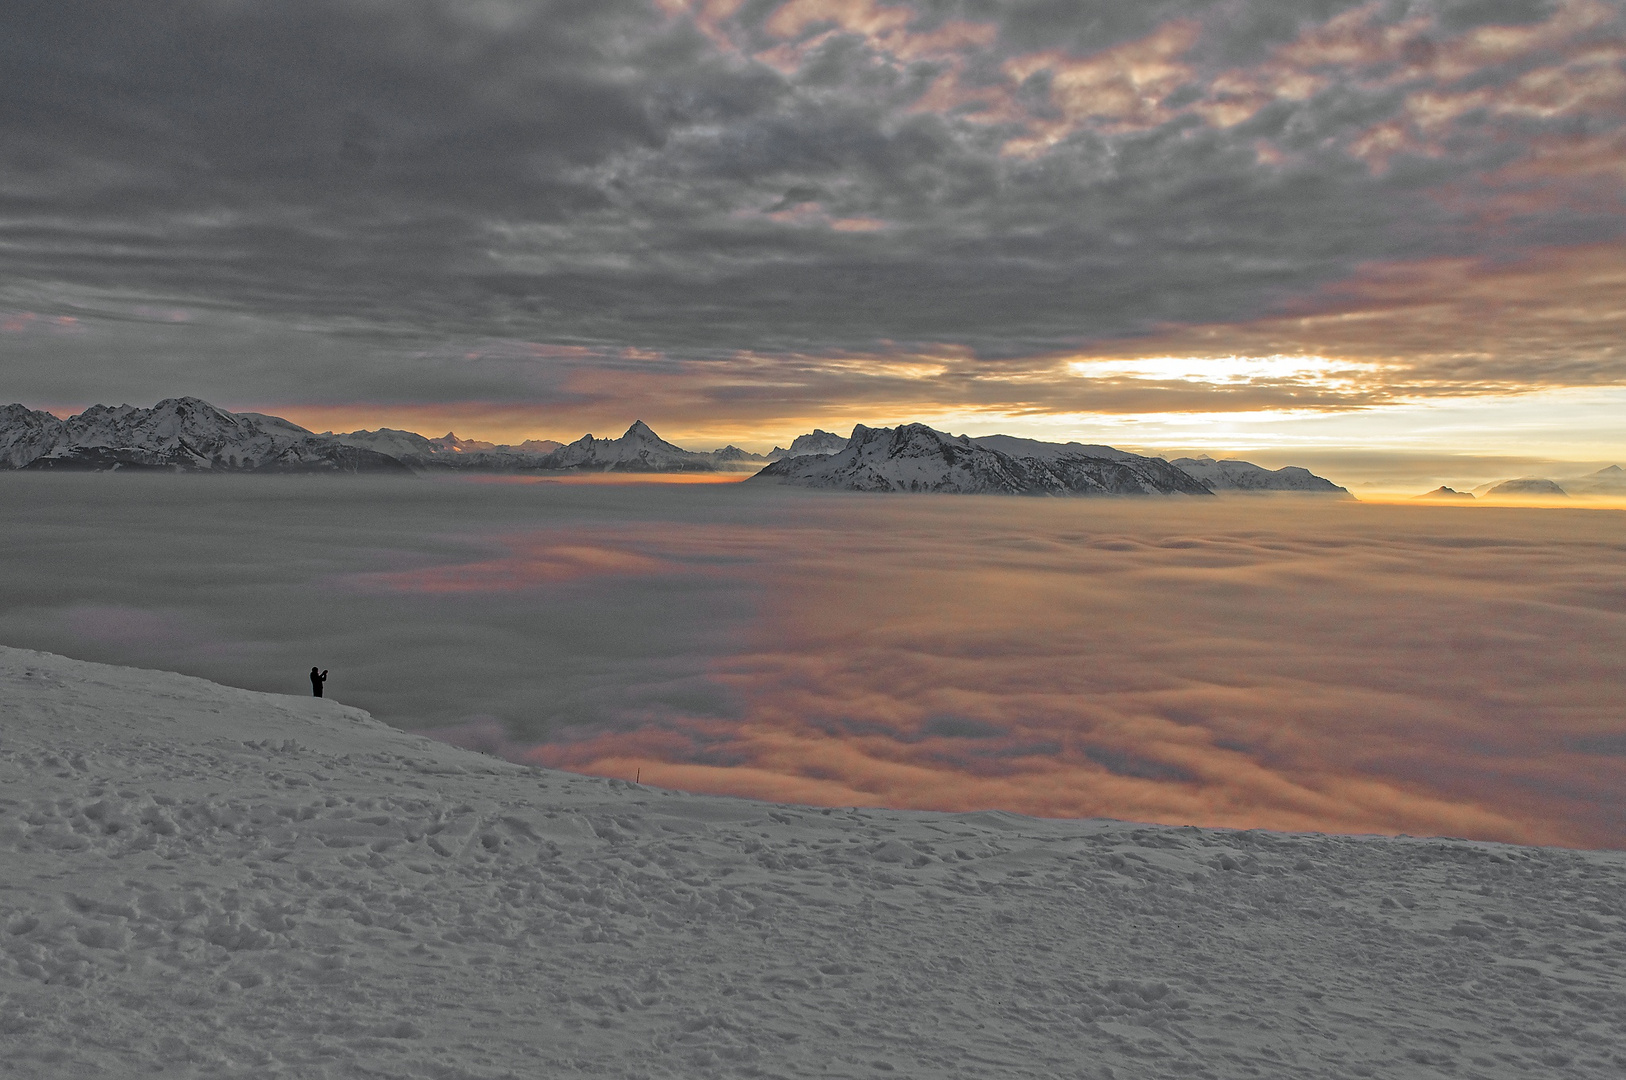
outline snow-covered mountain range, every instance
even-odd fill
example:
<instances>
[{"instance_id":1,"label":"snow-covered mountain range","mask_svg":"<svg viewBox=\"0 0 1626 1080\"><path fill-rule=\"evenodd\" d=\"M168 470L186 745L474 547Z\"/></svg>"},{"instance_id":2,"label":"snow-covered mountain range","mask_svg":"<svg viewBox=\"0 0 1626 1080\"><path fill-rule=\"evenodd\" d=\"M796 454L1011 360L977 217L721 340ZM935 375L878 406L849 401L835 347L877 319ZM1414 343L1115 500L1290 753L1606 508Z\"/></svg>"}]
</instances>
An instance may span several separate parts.
<instances>
[{"instance_id":1,"label":"snow-covered mountain range","mask_svg":"<svg viewBox=\"0 0 1626 1080\"><path fill-rule=\"evenodd\" d=\"M416 469L458 468L475 470L506 471L541 467L540 462L563 444L550 440L529 440L517 445L510 445L460 439L452 432L434 440L409 431L383 428L374 431L363 430L347 433L323 433L347 445L367 448L394 458Z\"/></svg>"},{"instance_id":2,"label":"snow-covered mountain range","mask_svg":"<svg viewBox=\"0 0 1626 1080\"><path fill-rule=\"evenodd\" d=\"M618 439L599 439L589 434L569 445L542 439L509 446L456 438L452 432L436 440L397 429L317 434L281 418L254 413L231 413L194 397L165 399L152 408L95 406L66 420L16 404L0 407L0 464L13 469L111 470L116 469L159 469L198 472L304 472L419 471L446 468L494 471L535 470L627 471L644 472L707 471L756 456L730 447L712 454L695 453L665 442L640 420Z\"/></svg>"},{"instance_id":3,"label":"snow-covered mountain range","mask_svg":"<svg viewBox=\"0 0 1626 1080\"><path fill-rule=\"evenodd\" d=\"M1290 466L1272 470L1241 460L1216 460L1204 454L1195 458L1185 457L1174 459L1171 463L1216 491L1255 492L1287 491L1320 494L1349 498L1349 491L1300 467Z\"/></svg>"},{"instance_id":4,"label":"snow-covered mountain range","mask_svg":"<svg viewBox=\"0 0 1626 1080\"><path fill-rule=\"evenodd\" d=\"M641 420L634 422L623 435L615 439L599 439L590 434L553 452L544 459L541 468L636 472L666 472L715 471L718 462L712 455L688 451L664 441Z\"/></svg>"},{"instance_id":5,"label":"snow-covered mountain range","mask_svg":"<svg viewBox=\"0 0 1626 1080\"><path fill-rule=\"evenodd\" d=\"M730 445L708 453L690 451L663 440L645 423L637 420L617 439L586 435L568 445L541 439L510 445L460 439L453 432L436 439L397 429L315 433L279 417L225 411L195 397L162 400L153 408L95 406L65 420L18 405L0 407L0 465L14 469L162 469L186 471L285 472L431 471L445 469L493 471L597 471L649 473L739 471L772 461L757 474L761 482L849 490L1029 494L1202 494L1233 490L1284 490L1348 495L1343 489L1296 467L1270 471L1245 462L1182 458L1174 463L1101 445L1044 442L1002 435L973 438L949 435L918 423L888 429L856 426L850 439L817 428L765 457Z\"/></svg>"},{"instance_id":6,"label":"snow-covered mountain range","mask_svg":"<svg viewBox=\"0 0 1626 1080\"><path fill-rule=\"evenodd\" d=\"M1036 495L1095 494L1165 494L1212 495L1205 485L1165 461L1111 450L1111 456L1002 436L973 440L965 436L952 436L918 423L891 428L857 426L843 448L835 453L782 458L757 473L746 483L776 483L802 487L879 492L938 492Z\"/></svg>"},{"instance_id":7,"label":"snow-covered mountain range","mask_svg":"<svg viewBox=\"0 0 1626 1080\"><path fill-rule=\"evenodd\" d=\"M356 1078L812 1077L1097 1078L1608 1077L1626 1067L1626 965L1622 958L1626 855L1457 840L1293 834L1096 821L1044 821L1001 812L938 813L767 804L524 767L396 730L336 700L247 692L192 678L0 647L0 1074L44 1080L97 1076Z\"/></svg>"},{"instance_id":8,"label":"snow-covered mountain range","mask_svg":"<svg viewBox=\"0 0 1626 1080\"><path fill-rule=\"evenodd\" d=\"M318 435L280 418L251 413L229 413L195 397L165 399L152 408L95 406L65 420L18 405L0 407L0 459L11 468L84 470L159 469L188 471L305 472L407 471L407 466L394 457L364 446L347 445L337 438Z\"/></svg>"}]
</instances>

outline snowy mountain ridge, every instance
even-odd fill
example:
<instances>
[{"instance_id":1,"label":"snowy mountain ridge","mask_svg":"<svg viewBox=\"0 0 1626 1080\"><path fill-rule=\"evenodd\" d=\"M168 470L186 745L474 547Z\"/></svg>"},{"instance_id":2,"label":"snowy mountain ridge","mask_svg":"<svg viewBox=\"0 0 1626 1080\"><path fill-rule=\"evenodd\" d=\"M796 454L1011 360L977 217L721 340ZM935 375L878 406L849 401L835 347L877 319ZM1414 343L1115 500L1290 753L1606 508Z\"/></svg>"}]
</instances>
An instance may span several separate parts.
<instances>
[{"instance_id":1,"label":"snowy mountain ridge","mask_svg":"<svg viewBox=\"0 0 1626 1080\"><path fill-rule=\"evenodd\" d=\"M633 423L623 435L615 439L599 439L590 434L553 452L544 459L541 468L634 472L715 471L716 463L711 455L688 451L662 440L647 424L639 420Z\"/></svg>"},{"instance_id":2,"label":"snowy mountain ridge","mask_svg":"<svg viewBox=\"0 0 1626 1080\"><path fill-rule=\"evenodd\" d=\"M765 458L771 461L789 457L837 453L847 445L849 439L834 433L815 428L813 431L796 437L788 449L776 445Z\"/></svg>"},{"instance_id":3,"label":"snowy mountain ridge","mask_svg":"<svg viewBox=\"0 0 1626 1080\"><path fill-rule=\"evenodd\" d=\"M194 397L165 399L152 408L94 406L65 420L18 405L0 406L0 467L19 469L164 469L184 471L287 472L429 471L445 469L501 471L699 472L746 469L768 460L760 481L851 490L1027 494L1206 494L1216 490L1295 490L1348 495L1343 489L1296 467L1270 471L1244 462L1183 458L1173 463L1101 445L1051 443L1003 435L972 438L949 435L918 423L893 428L855 427L852 439L817 429L764 457L730 445L708 453L689 451L663 440L640 419L618 438L583 437L565 446L552 440L528 440L515 446L463 439L450 432L437 439L393 428L316 434L285 419L253 412L231 413Z\"/></svg>"},{"instance_id":4,"label":"snowy mountain ridge","mask_svg":"<svg viewBox=\"0 0 1626 1080\"><path fill-rule=\"evenodd\" d=\"M13 469L107 470L123 468L247 472L322 472L407 471L399 460L369 448L346 445L334 438L319 436L282 419L253 413L231 414L195 397L164 399L152 408L94 406L65 420L15 404L0 409L0 458Z\"/></svg>"},{"instance_id":5,"label":"snowy mountain ridge","mask_svg":"<svg viewBox=\"0 0 1626 1080\"><path fill-rule=\"evenodd\" d=\"M939 813L766 804L524 767L401 732L335 700L250 692L187 677L0 647L0 866L0 1047L7 1074L50 1080L89 1076L561 1078L897 1075L1012 1080L1062 1076L1254 1078L1612 1076L1626 1064L1626 963L1620 952L1626 855L1452 840L1363 837L1033 819L1003 812Z\"/></svg>"},{"instance_id":6,"label":"snowy mountain ridge","mask_svg":"<svg viewBox=\"0 0 1626 1080\"><path fill-rule=\"evenodd\" d=\"M1216 460L1204 454L1195 458L1185 457L1174 459L1171 463L1217 491L1244 492L1288 491L1352 498L1348 490L1295 465L1272 470L1241 460Z\"/></svg>"},{"instance_id":7,"label":"snowy mountain ridge","mask_svg":"<svg viewBox=\"0 0 1626 1080\"><path fill-rule=\"evenodd\" d=\"M880 492L929 492L1031 495L1180 494L1202 496L1213 494L1205 485L1163 460L1111 450L1112 457L1056 445L998 436L975 440L938 431L923 424L908 424L893 428L870 428L858 424L842 449L834 453L786 457L767 466L747 481L826 489ZM1010 447L1014 454L995 447Z\"/></svg>"},{"instance_id":8,"label":"snowy mountain ridge","mask_svg":"<svg viewBox=\"0 0 1626 1080\"><path fill-rule=\"evenodd\" d=\"M550 440L528 440L518 446L460 439L452 432L434 440L409 431L382 428L375 431L362 430L348 433L324 433L346 445L364 447L390 456L416 469L452 468L474 470L507 471L542 467L542 461L563 444Z\"/></svg>"}]
</instances>

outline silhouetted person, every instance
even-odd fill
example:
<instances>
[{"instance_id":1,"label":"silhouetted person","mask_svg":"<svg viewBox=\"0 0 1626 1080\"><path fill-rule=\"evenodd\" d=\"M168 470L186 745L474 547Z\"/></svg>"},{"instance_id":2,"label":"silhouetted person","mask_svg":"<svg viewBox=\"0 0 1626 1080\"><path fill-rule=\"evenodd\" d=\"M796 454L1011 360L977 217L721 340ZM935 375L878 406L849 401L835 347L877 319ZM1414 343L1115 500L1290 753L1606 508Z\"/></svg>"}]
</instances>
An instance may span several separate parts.
<instances>
[{"instance_id":1,"label":"silhouetted person","mask_svg":"<svg viewBox=\"0 0 1626 1080\"><path fill-rule=\"evenodd\" d=\"M328 676L328 670L318 670L318 668L313 666L310 673L313 696L320 698L324 696L323 686Z\"/></svg>"}]
</instances>

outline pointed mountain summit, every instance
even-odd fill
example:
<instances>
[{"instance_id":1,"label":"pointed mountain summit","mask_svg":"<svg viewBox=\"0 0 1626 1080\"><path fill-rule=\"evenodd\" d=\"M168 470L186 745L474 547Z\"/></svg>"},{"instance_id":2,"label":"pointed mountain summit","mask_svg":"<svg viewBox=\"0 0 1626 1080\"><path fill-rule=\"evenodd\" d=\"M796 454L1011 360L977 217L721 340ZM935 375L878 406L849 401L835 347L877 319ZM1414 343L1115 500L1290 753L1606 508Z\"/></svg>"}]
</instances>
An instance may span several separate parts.
<instances>
[{"instance_id":1,"label":"pointed mountain summit","mask_svg":"<svg viewBox=\"0 0 1626 1080\"><path fill-rule=\"evenodd\" d=\"M548 454L540 467L550 469L571 469L584 471L665 472L715 471L716 466L711 455L691 452L664 441L642 420L633 423L622 436L616 439L599 439L589 434Z\"/></svg>"}]
</instances>

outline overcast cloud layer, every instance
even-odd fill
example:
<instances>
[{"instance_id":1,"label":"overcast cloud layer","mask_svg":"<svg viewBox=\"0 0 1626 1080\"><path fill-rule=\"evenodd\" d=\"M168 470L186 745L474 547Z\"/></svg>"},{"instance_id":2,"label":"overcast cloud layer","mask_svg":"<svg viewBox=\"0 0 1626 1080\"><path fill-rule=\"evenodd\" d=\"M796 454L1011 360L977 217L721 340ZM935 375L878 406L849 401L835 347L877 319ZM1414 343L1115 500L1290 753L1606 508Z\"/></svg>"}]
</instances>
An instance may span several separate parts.
<instances>
[{"instance_id":1,"label":"overcast cloud layer","mask_svg":"<svg viewBox=\"0 0 1626 1080\"><path fill-rule=\"evenodd\" d=\"M823 804L1011 811L1249 827L1427 834L1626 847L1626 545L1617 511L1305 503L856 496L723 485L662 487L378 479L1 475L0 643L183 672L255 689L304 694L311 664L330 669L329 695L392 722L523 759L681 788Z\"/></svg>"},{"instance_id":2,"label":"overcast cloud layer","mask_svg":"<svg viewBox=\"0 0 1626 1080\"><path fill-rule=\"evenodd\" d=\"M1406 398L1626 382L1620 356L1626 31L1620 6L1593 0L1039 2L1035 0L596 0L581 2L299 0L278 5L176 0L142 4L23 0L0 7L0 326L9 396L47 405L196 392L238 405L468 404L553 417L732 418L744 427L840 406L877 420L946 406L1006 414L1364 407ZM1313 355L1297 367L1161 374L1112 363L1165 354L1199 357Z\"/></svg>"}]
</instances>

